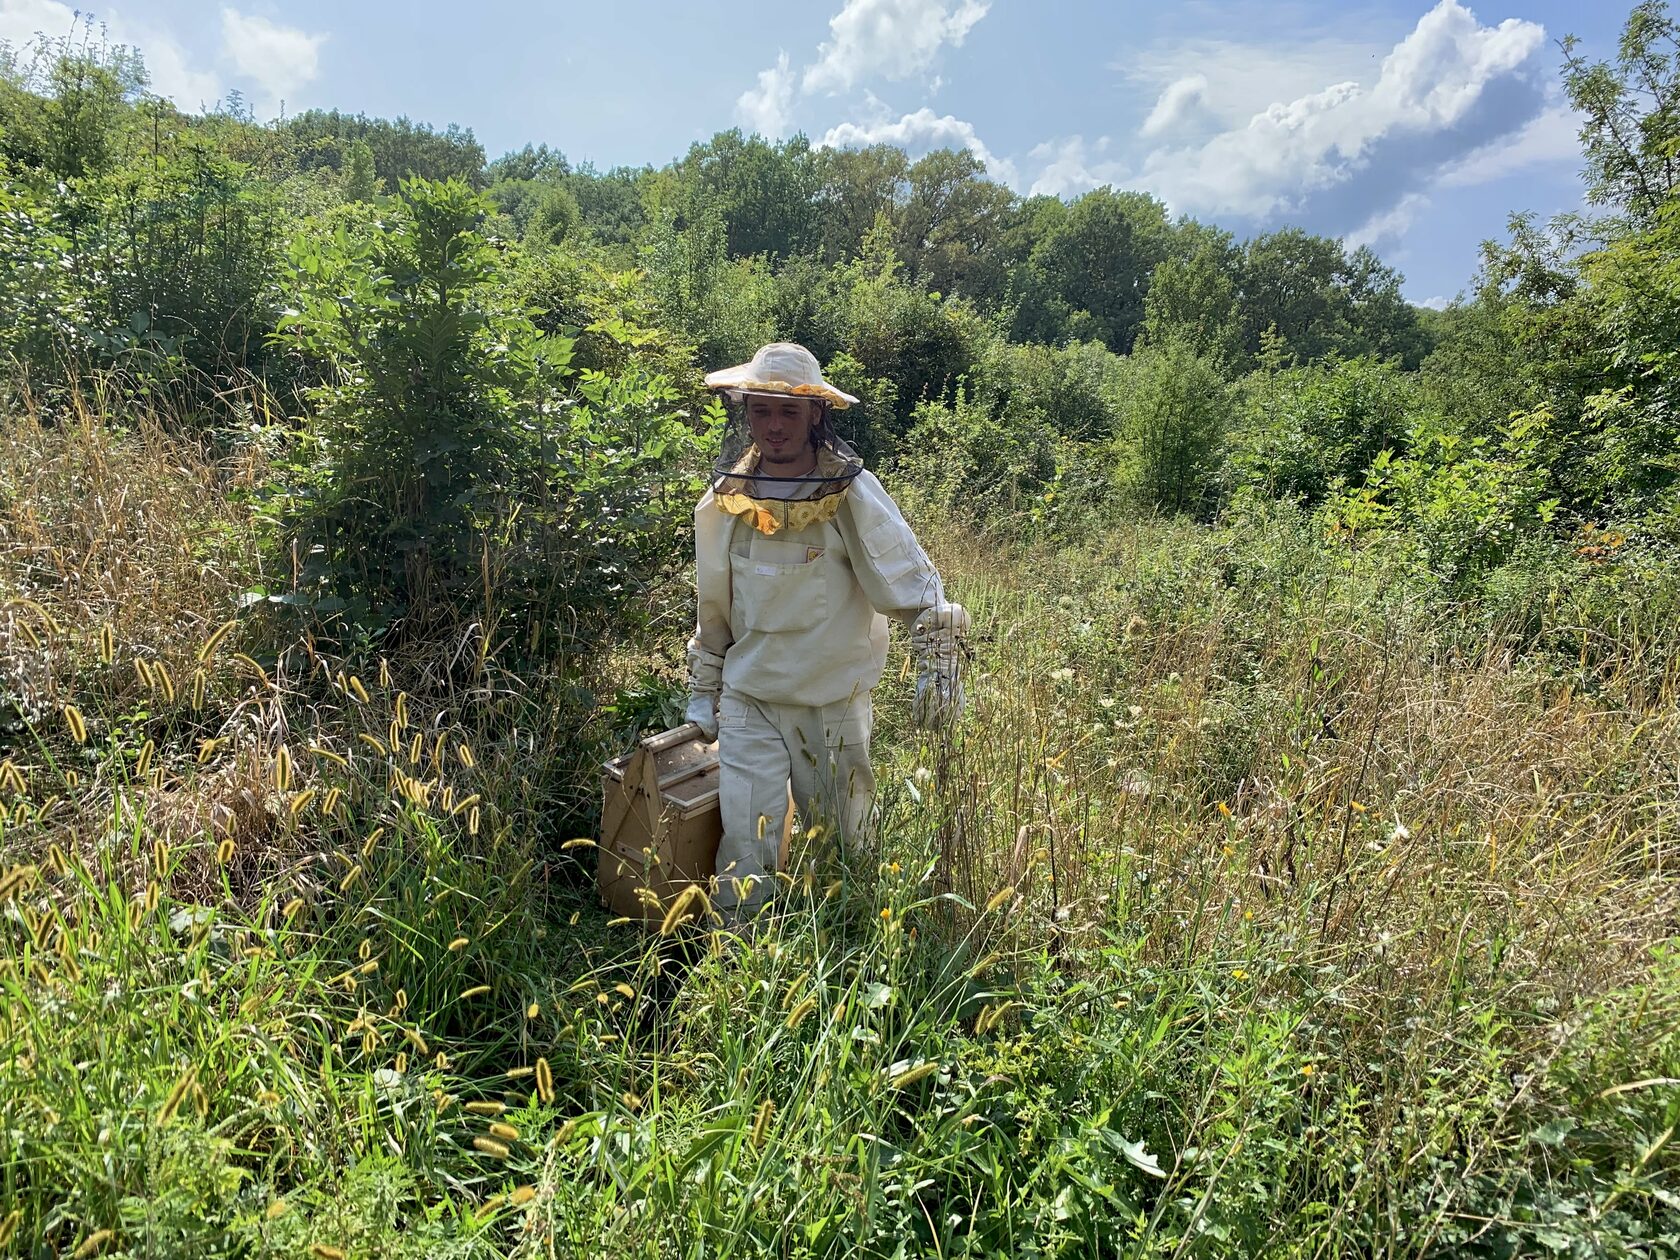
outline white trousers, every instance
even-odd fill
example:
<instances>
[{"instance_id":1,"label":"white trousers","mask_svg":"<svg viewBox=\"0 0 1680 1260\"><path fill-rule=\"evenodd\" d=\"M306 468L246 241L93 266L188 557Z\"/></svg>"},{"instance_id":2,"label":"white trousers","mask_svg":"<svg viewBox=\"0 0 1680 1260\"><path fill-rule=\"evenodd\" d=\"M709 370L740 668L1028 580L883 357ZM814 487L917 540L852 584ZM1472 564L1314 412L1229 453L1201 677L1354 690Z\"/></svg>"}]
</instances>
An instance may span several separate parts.
<instances>
[{"instance_id":1,"label":"white trousers","mask_svg":"<svg viewBox=\"0 0 1680 1260\"><path fill-rule=\"evenodd\" d=\"M806 828L818 822L837 828L848 841L863 837L876 787L869 757L872 711L869 693L821 707L768 704L725 690L719 704L720 811L723 833L717 856L718 908L728 917L743 919L755 914L771 894L791 796Z\"/></svg>"}]
</instances>

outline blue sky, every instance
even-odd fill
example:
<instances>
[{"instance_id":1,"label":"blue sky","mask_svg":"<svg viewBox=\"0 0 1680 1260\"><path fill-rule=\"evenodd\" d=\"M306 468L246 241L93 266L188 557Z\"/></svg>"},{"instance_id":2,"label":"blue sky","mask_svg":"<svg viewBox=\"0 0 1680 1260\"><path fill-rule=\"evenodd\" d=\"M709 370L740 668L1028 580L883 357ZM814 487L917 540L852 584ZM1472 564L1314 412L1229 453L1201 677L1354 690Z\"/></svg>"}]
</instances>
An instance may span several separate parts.
<instances>
[{"instance_id":1,"label":"blue sky","mask_svg":"<svg viewBox=\"0 0 1680 1260\"><path fill-rule=\"evenodd\" d=\"M1520 0L1468 7L1457 0L1373 3L1090 0L727 0L709 5L632 0L583 3L272 0L120 0L92 11L116 40L141 48L158 91L193 109L238 88L264 117L319 106L472 128L491 157L527 142L545 142L581 162L660 165L728 126L836 145L891 140L916 153L944 145L969 147L1018 191L1071 195L1101 184L1151 191L1173 208L1245 235L1292 223L1371 246L1405 274L1408 297L1435 304L1461 290L1473 275L1480 240L1501 234L1513 209L1549 215L1581 204L1577 127L1558 88L1559 37L1577 34L1591 57L1609 56L1628 6ZM0 0L0 40L69 30L72 9L58 0Z\"/></svg>"}]
</instances>

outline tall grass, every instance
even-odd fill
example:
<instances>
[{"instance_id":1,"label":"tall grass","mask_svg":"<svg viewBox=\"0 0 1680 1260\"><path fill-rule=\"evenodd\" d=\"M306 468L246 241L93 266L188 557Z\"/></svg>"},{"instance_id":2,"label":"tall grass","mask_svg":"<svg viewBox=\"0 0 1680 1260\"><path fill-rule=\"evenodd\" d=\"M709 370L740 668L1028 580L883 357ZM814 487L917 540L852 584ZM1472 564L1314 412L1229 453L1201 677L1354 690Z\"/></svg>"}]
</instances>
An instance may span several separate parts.
<instances>
[{"instance_id":1,"label":"tall grass","mask_svg":"<svg viewBox=\"0 0 1680 1260\"><path fill-rule=\"evenodd\" d=\"M552 716L556 682L501 673L487 636L469 629L401 661L331 653L239 594L283 583L249 505L261 461L213 455L140 420L120 432L91 410L72 424L14 423L0 445L0 667L8 702L0 802L0 1254L321 1256L1358 1255L1675 1254L1680 997L1673 937L1677 743L1673 656L1650 629L1576 653L1568 602L1525 639L1441 602L1392 554L1333 551L1283 511L1224 528L1140 521L1080 547L1010 549L953 524L926 535L949 581L977 615L968 718L948 740L909 729L901 655L881 693L881 827L873 847L843 854L821 828L800 838L796 872L750 940L711 931L701 902L653 936L603 921L557 809L596 749Z\"/></svg>"}]
</instances>

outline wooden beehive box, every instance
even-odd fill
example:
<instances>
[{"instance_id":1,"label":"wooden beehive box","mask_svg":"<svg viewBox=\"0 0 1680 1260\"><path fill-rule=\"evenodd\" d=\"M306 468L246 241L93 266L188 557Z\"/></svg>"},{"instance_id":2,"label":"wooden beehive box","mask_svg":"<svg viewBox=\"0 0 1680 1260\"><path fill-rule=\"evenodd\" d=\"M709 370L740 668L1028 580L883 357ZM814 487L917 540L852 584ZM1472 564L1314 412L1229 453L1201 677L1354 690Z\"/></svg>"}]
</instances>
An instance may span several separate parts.
<instances>
[{"instance_id":1,"label":"wooden beehive box","mask_svg":"<svg viewBox=\"0 0 1680 1260\"><path fill-rule=\"evenodd\" d=\"M718 760L716 743L706 743L698 725L692 723L643 739L631 753L604 764L602 830L599 848L598 888L601 901L616 914L657 923L672 899L690 882L706 883L714 874L721 827L718 799Z\"/></svg>"}]
</instances>

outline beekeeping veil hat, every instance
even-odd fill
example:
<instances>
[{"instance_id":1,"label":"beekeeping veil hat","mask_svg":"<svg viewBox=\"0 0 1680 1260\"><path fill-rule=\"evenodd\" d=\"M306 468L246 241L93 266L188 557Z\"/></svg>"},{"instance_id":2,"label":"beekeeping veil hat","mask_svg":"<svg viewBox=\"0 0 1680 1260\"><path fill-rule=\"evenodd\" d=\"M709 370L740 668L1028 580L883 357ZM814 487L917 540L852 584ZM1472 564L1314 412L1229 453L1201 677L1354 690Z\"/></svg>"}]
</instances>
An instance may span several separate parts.
<instances>
[{"instance_id":1,"label":"beekeeping veil hat","mask_svg":"<svg viewBox=\"0 0 1680 1260\"><path fill-rule=\"evenodd\" d=\"M705 386L722 394L728 403L732 418L714 471L712 487L720 509L748 520L763 534L804 527L833 517L852 481L862 470L862 459L832 431L828 411L847 408L859 400L825 380L814 354L794 343L772 343L761 348L749 362L707 374ZM745 400L751 394L788 395L810 399L820 405L820 416L812 425L812 441L816 449L816 464L810 473L797 477L763 475L760 456L746 419Z\"/></svg>"}]
</instances>

